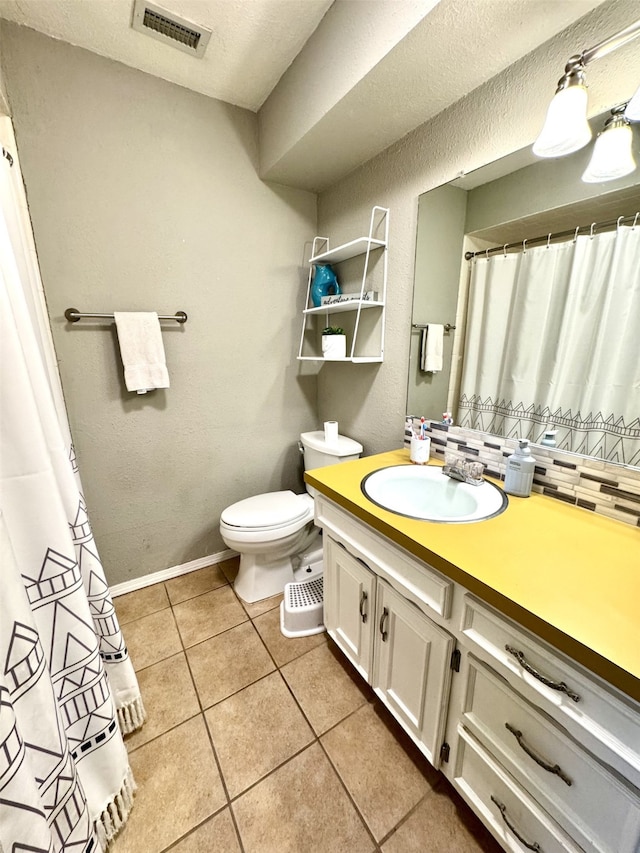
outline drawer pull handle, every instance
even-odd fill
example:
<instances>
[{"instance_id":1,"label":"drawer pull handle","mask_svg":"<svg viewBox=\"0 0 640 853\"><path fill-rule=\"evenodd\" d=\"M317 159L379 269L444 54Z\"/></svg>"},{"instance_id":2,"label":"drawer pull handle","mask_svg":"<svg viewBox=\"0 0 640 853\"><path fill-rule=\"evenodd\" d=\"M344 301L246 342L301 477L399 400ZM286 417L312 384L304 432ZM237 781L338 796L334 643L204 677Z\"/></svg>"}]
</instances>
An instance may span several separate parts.
<instances>
[{"instance_id":1,"label":"drawer pull handle","mask_svg":"<svg viewBox=\"0 0 640 853\"><path fill-rule=\"evenodd\" d=\"M364 589L361 593L359 608L361 619L363 623L366 623L368 616L365 610L365 607L368 597L367 593Z\"/></svg>"},{"instance_id":2,"label":"drawer pull handle","mask_svg":"<svg viewBox=\"0 0 640 853\"><path fill-rule=\"evenodd\" d=\"M498 808L501 814L503 821L519 842L523 844L528 849L540 853L541 849L537 842L531 843L525 840L508 817L506 813L506 806L500 802L491 794L491 799Z\"/></svg>"},{"instance_id":3,"label":"drawer pull handle","mask_svg":"<svg viewBox=\"0 0 640 853\"><path fill-rule=\"evenodd\" d=\"M386 642L389 633L385 629L386 621L389 615L389 611L387 607L383 607L383 612L380 619L379 625L379 629L382 637L382 641Z\"/></svg>"},{"instance_id":4,"label":"drawer pull handle","mask_svg":"<svg viewBox=\"0 0 640 853\"><path fill-rule=\"evenodd\" d=\"M507 644L504 649L516 658L524 669L543 684L552 689L565 693L571 699L576 702L580 701L580 696L573 691L563 682L555 682L535 670L536 669L527 662L523 652Z\"/></svg>"},{"instance_id":5,"label":"drawer pull handle","mask_svg":"<svg viewBox=\"0 0 640 853\"><path fill-rule=\"evenodd\" d=\"M548 762L540 756L532 749L525 744L522 732L516 729L507 722L505 726L509 732L513 734L522 750L543 769L557 776L570 787L572 782L557 764L554 765Z\"/></svg>"}]
</instances>

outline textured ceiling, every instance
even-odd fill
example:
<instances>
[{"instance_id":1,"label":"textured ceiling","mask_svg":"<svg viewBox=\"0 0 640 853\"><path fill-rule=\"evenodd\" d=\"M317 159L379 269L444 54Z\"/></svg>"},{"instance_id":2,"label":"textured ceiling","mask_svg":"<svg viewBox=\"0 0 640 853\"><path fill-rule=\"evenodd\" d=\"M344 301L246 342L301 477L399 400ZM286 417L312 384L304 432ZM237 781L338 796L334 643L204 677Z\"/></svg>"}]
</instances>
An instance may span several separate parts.
<instances>
[{"instance_id":1,"label":"textured ceiling","mask_svg":"<svg viewBox=\"0 0 640 853\"><path fill-rule=\"evenodd\" d=\"M0 0L0 17L4 18L214 98L256 111L264 101L317 26L333 0L156 0L153 4L214 31L203 59L196 58L131 29L133 0Z\"/></svg>"},{"instance_id":2,"label":"textured ceiling","mask_svg":"<svg viewBox=\"0 0 640 853\"><path fill-rule=\"evenodd\" d=\"M133 0L0 0L0 18L4 18L203 94L259 113L261 178L318 192L328 187L432 117L440 113L599 6L602 0L334 0L153 0L155 5L214 31L202 60L131 29ZM550 89L561 72L561 63L554 57ZM512 86L526 90L527 74L511 80ZM594 31L593 43L611 33ZM617 0L632 7L640 0ZM589 45L570 45L574 53ZM488 116L492 122L501 120L498 113ZM615 0L603 0L607 9Z\"/></svg>"}]
</instances>

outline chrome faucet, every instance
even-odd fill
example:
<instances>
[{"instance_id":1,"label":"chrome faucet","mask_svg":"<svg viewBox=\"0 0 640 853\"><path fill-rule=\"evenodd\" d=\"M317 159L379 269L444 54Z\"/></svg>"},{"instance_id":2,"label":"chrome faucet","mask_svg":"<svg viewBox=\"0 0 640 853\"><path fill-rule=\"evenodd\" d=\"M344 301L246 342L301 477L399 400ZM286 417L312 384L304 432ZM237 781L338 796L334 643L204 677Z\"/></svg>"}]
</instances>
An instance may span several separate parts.
<instances>
[{"instance_id":1,"label":"chrome faucet","mask_svg":"<svg viewBox=\"0 0 640 853\"><path fill-rule=\"evenodd\" d=\"M445 453L445 464L443 468L443 473L453 479L473 485L480 485L484 482L482 476L485 467L482 462L465 460L458 457L453 454Z\"/></svg>"}]
</instances>

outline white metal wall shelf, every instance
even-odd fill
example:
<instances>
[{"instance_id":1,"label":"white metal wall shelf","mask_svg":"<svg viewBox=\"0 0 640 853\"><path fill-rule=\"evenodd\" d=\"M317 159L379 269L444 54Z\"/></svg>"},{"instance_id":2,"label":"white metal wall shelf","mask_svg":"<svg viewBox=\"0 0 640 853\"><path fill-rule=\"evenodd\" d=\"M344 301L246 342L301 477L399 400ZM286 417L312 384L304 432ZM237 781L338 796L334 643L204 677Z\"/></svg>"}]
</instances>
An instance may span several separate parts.
<instances>
[{"instance_id":1,"label":"white metal wall shelf","mask_svg":"<svg viewBox=\"0 0 640 853\"><path fill-rule=\"evenodd\" d=\"M298 360L324 362L321 353L303 354L308 334L315 332L318 339L321 331L313 326L317 315L325 318L324 326L329 325L329 315L348 312L355 315L348 354L342 361L356 363L381 363L384 356L384 337L387 273L387 256L389 225L389 209L374 205L371 212L369 234L331 249L328 238L318 236L314 238L309 269L306 302L303 317ZM350 294L353 298L346 301L316 307L311 304L311 290L314 266L320 264L338 264L364 255L360 290ZM359 344L358 335L362 327L361 321L363 310L370 316L373 309L375 317L376 333L378 345L375 352L362 352ZM371 283L373 258L382 250L382 264L381 283L378 287L380 297L376 300L365 299L364 295Z\"/></svg>"},{"instance_id":2,"label":"white metal wall shelf","mask_svg":"<svg viewBox=\"0 0 640 853\"><path fill-rule=\"evenodd\" d=\"M338 263L356 257L373 249L386 247L386 240L379 240L365 237L361 237L335 248L331 250L328 249L320 254L316 254L308 260L310 264L333 263ZM314 241L314 252L315 250L315 241L326 241L328 244L328 238L317 237Z\"/></svg>"}]
</instances>

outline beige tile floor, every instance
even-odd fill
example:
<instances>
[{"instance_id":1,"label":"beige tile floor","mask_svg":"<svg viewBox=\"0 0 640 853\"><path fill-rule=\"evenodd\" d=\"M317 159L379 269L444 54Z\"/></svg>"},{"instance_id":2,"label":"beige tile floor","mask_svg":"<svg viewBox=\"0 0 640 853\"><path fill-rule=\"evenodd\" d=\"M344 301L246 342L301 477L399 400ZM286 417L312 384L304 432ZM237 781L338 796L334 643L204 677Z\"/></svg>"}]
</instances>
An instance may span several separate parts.
<instances>
[{"instance_id":1,"label":"beige tile floor","mask_svg":"<svg viewBox=\"0 0 640 853\"><path fill-rule=\"evenodd\" d=\"M442 776L432 768L324 634L289 640L279 632L279 596L253 605L243 604L235 595L232 584L238 561L231 560L120 597L114 600L140 684L148 716L143 728L126 739L138 791L129 821L112 846L109 853L374 853L498 853L501 849Z\"/></svg>"}]
</instances>

